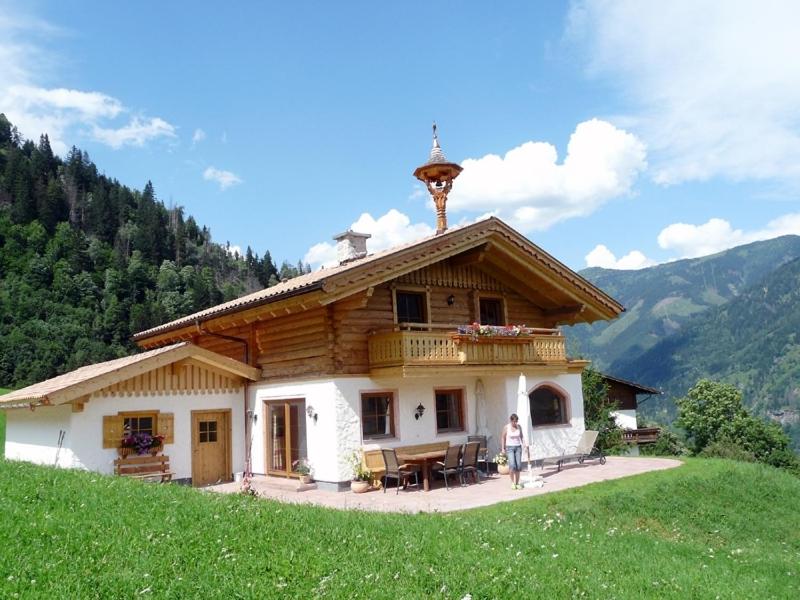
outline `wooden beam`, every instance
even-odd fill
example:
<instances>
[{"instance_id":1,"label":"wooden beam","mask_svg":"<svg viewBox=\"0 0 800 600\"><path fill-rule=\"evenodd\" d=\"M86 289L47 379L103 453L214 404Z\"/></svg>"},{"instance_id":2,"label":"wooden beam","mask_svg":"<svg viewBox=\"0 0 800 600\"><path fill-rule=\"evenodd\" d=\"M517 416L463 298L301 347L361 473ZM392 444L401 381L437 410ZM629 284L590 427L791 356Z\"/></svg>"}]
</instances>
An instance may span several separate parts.
<instances>
[{"instance_id":1,"label":"wooden beam","mask_svg":"<svg viewBox=\"0 0 800 600\"><path fill-rule=\"evenodd\" d=\"M85 403L89 401L91 395L85 395L80 398L76 399L71 402L72 407L71 412L76 413L80 413L84 411Z\"/></svg>"},{"instance_id":2,"label":"wooden beam","mask_svg":"<svg viewBox=\"0 0 800 600\"><path fill-rule=\"evenodd\" d=\"M477 264L483 262L483 261L493 245L489 242L471 250L457 255L450 258L449 262L451 266L456 267Z\"/></svg>"},{"instance_id":3,"label":"wooden beam","mask_svg":"<svg viewBox=\"0 0 800 600\"><path fill-rule=\"evenodd\" d=\"M578 303L579 304L567 305L552 309L544 309L542 312L543 316L547 317L560 316L572 316L583 312L586 307L584 304Z\"/></svg>"}]
</instances>

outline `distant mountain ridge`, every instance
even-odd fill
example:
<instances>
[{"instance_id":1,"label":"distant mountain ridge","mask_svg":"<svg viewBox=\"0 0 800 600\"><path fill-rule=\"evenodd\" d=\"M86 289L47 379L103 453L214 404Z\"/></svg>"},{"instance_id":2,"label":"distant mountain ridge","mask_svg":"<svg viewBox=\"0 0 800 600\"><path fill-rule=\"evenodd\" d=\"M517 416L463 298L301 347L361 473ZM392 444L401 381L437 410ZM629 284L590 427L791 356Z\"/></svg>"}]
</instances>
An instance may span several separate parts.
<instances>
[{"instance_id":1,"label":"distant mountain ridge","mask_svg":"<svg viewBox=\"0 0 800 600\"><path fill-rule=\"evenodd\" d=\"M785 236L749 244L706 257L683 260L635 271L617 271L593 268L582 271L582 275L623 303L628 311L615 321L565 328L571 354L590 358L598 368L611 374L662 389L666 393L662 399L645 405L645 413L667 422L676 416L675 398L682 396L698 380L706 377L734 384L742 390L745 403L759 415L800 410L800 236ZM796 447L800 447L800 424L791 424L787 427Z\"/></svg>"},{"instance_id":2,"label":"distant mountain ridge","mask_svg":"<svg viewBox=\"0 0 800 600\"><path fill-rule=\"evenodd\" d=\"M704 257L676 261L634 271L593 268L583 270L579 273L626 306L626 312L617 320L566 328L571 354L591 358L600 369L607 369L622 358L627 360L648 350L664 339L681 331L693 316L728 302L784 264L800 257L800 236L787 235L769 240L756 242Z\"/></svg>"}]
</instances>

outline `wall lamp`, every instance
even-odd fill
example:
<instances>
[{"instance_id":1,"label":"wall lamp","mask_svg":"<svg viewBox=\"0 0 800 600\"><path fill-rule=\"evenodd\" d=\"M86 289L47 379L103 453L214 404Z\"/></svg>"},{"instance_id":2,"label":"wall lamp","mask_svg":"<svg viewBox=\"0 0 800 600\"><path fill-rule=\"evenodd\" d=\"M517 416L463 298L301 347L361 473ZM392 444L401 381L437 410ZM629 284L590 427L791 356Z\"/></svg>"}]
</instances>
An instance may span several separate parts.
<instances>
[{"instance_id":1,"label":"wall lamp","mask_svg":"<svg viewBox=\"0 0 800 600\"><path fill-rule=\"evenodd\" d=\"M451 294L447 298L447 302L448 306L452 306L454 304L455 300L455 296Z\"/></svg>"},{"instance_id":2,"label":"wall lamp","mask_svg":"<svg viewBox=\"0 0 800 600\"><path fill-rule=\"evenodd\" d=\"M425 408L421 403L416 407L415 412L415 419L418 420L422 417L425 411Z\"/></svg>"},{"instance_id":3,"label":"wall lamp","mask_svg":"<svg viewBox=\"0 0 800 600\"><path fill-rule=\"evenodd\" d=\"M313 419L314 423L316 423L318 419L318 413L315 411L313 406L309 405L306 409L306 413L309 418Z\"/></svg>"},{"instance_id":4,"label":"wall lamp","mask_svg":"<svg viewBox=\"0 0 800 600\"><path fill-rule=\"evenodd\" d=\"M254 410L249 409L246 411L246 415L248 419L252 420L254 424L257 420L257 415Z\"/></svg>"}]
</instances>

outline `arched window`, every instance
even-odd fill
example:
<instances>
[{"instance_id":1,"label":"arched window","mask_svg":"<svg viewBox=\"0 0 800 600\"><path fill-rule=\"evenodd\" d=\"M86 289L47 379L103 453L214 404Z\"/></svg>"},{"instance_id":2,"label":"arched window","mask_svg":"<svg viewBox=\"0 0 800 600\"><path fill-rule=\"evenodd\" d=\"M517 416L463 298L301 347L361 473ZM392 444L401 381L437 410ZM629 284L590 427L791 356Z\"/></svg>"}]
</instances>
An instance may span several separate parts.
<instances>
[{"instance_id":1,"label":"arched window","mask_svg":"<svg viewBox=\"0 0 800 600\"><path fill-rule=\"evenodd\" d=\"M547 386L543 386L536 389L529 394L531 416L533 425L555 425L568 423L567 404L567 400L564 394L553 388Z\"/></svg>"}]
</instances>

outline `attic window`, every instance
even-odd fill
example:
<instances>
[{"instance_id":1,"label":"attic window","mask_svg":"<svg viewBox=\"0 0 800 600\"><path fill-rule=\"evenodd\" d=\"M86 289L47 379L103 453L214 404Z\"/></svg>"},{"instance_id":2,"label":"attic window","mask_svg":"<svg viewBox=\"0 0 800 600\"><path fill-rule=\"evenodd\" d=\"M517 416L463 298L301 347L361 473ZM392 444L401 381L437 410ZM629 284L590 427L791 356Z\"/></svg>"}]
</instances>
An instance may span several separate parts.
<instances>
[{"instance_id":1,"label":"attic window","mask_svg":"<svg viewBox=\"0 0 800 600\"><path fill-rule=\"evenodd\" d=\"M505 324L503 313L502 299L496 298L480 298L480 324L484 325L501 326Z\"/></svg>"},{"instance_id":2,"label":"attic window","mask_svg":"<svg viewBox=\"0 0 800 600\"><path fill-rule=\"evenodd\" d=\"M422 292L417 292L401 291L397 290L396 295L397 323L426 323L427 321L425 308L426 304L426 294Z\"/></svg>"}]
</instances>

